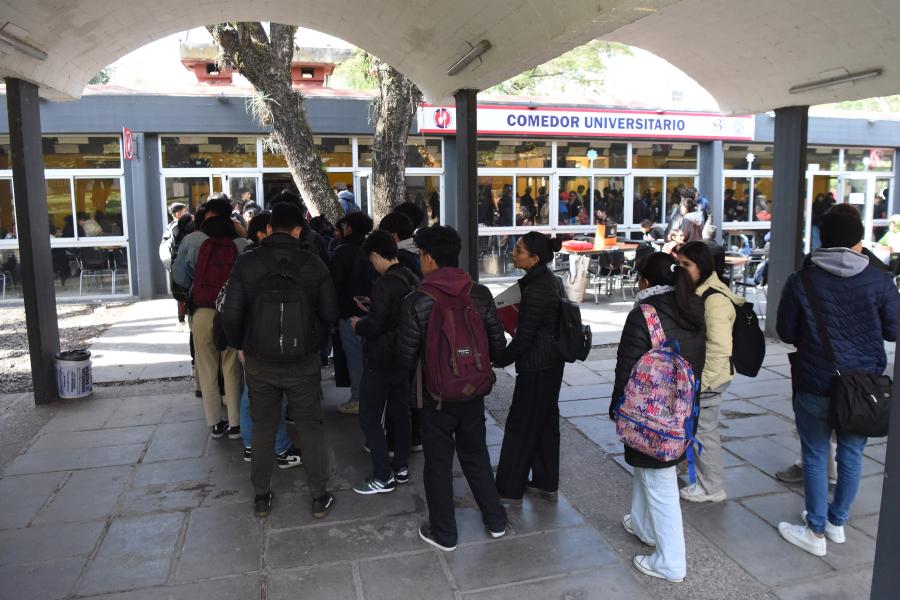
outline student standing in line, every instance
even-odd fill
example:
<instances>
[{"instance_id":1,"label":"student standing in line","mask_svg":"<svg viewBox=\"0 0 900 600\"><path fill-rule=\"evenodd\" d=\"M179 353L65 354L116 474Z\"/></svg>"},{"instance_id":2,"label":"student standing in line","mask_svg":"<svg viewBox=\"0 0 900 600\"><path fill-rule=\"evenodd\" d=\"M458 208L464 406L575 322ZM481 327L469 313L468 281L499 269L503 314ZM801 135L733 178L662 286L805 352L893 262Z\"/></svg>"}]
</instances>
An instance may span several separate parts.
<instances>
[{"instance_id":1,"label":"student standing in line","mask_svg":"<svg viewBox=\"0 0 900 600\"><path fill-rule=\"evenodd\" d=\"M654 309L666 340L676 339L680 346L680 355L687 360L695 374L703 373L706 339L703 302L695 293L695 287L688 273L676 264L675 259L669 254L658 252L648 256L638 267L640 291L626 320L618 349L614 388L609 411L611 419L616 420L616 409L624 395L633 367L654 345L650 328L640 306L648 305ZM633 560L634 567L646 575L680 583L686 575L686 555L681 511L679 501L676 465L685 459L685 454L671 461L661 461L625 445L625 460L634 470L631 512L623 517L623 528L648 546L656 549L651 555L636 555Z\"/></svg>"},{"instance_id":2,"label":"student standing in line","mask_svg":"<svg viewBox=\"0 0 900 600\"><path fill-rule=\"evenodd\" d=\"M717 276L712 252L706 242L688 242L678 250L677 259L680 266L686 271L697 286L696 294L703 298L706 327L706 358L701 380L701 406L696 437L702 446L702 452L696 457L697 482L679 490L681 498L691 502L722 502L728 497L724 488L724 469L719 428L719 411L723 395L734 377L732 362L733 327L736 316L735 305L742 306L747 300L736 295Z\"/></svg>"},{"instance_id":3,"label":"student standing in line","mask_svg":"<svg viewBox=\"0 0 900 600\"><path fill-rule=\"evenodd\" d=\"M835 430L829 421L830 389L836 371L882 374L887 364L884 341L896 342L899 295L890 274L872 264L862 250L864 227L859 215L843 209L832 209L820 218L821 248L814 251L801 270L792 274L785 284L778 310L777 331L782 341L798 348L793 362L794 408L796 425L801 442L805 504L799 524L780 522L777 530L786 541L816 556L826 556L828 541L838 544L845 542L844 526L848 520L850 508L859 488L866 436L837 430L837 479L833 496L829 501L827 464L830 456L830 441ZM816 322L817 314L823 326L821 331ZM833 348L829 359L828 344Z\"/></svg>"},{"instance_id":4,"label":"student standing in line","mask_svg":"<svg viewBox=\"0 0 900 600\"><path fill-rule=\"evenodd\" d=\"M396 368L396 333L400 318L403 299L414 289L419 280L411 271L399 263L397 245L388 231L376 230L369 234L361 248L379 274L372 288L371 300L365 317L350 319L354 331L364 339L365 365L361 382L359 419L373 463L373 475L354 488L355 492L365 495L392 492L397 485L409 482L407 459L410 447L410 422L409 411L410 391L408 371ZM395 444L393 458L391 462L385 432L386 422L390 422Z\"/></svg>"},{"instance_id":5,"label":"student standing in line","mask_svg":"<svg viewBox=\"0 0 900 600\"><path fill-rule=\"evenodd\" d=\"M559 325L560 281L547 266L560 248L561 240L551 238L539 232L529 232L518 240L512 255L515 266L527 272L518 282L522 296L519 312L519 322L512 342L501 354L496 363L500 367L515 363L517 375L512 402L507 420L496 479L498 492L505 504L520 505L524 491L539 494L548 499L556 499L559 481L559 452L560 440L558 398L565 365L556 348Z\"/></svg>"},{"instance_id":6,"label":"student standing in line","mask_svg":"<svg viewBox=\"0 0 900 600\"><path fill-rule=\"evenodd\" d=\"M230 219L232 207L226 194L217 193L210 196L205 209L205 218L197 230L182 240L172 272L175 282L190 290L191 316L190 324L194 342L197 372L207 424L213 438L221 438L227 434L230 439L240 439L239 412L241 391L241 371L237 351L230 347L221 352L216 346L214 335L215 302L236 258L250 242L237 232L245 231ZM224 384L224 401L227 408L227 420L221 418L222 395L218 377L220 368Z\"/></svg>"},{"instance_id":7,"label":"student standing in line","mask_svg":"<svg viewBox=\"0 0 900 600\"><path fill-rule=\"evenodd\" d=\"M498 495L486 443L484 396L480 395L465 401L447 402L435 397L429 392L427 379L423 384L422 430L425 462L423 474L429 520L419 527L419 536L423 541L447 552L455 550L458 538L453 495L453 457L455 452L481 513L483 521L491 537L500 538L506 533L506 515ZM450 227L436 225L417 230L415 240L420 252L423 279L418 289L407 296L403 305L397 343L397 362L411 374L423 359L422 372L427 374L431 365L428 360L430 350L428 325L432 313L451 302L462 300L474 307L487 338L487 352L495 359L505 347L505 336L498 320L492 295L486 287L472 281L469 275L457 267L461 243L458 233ZM440 302L422 288L430 290L442 298ZM484 361L487 357L478 356L478 360ZM438 339L442 334L434 332Z\"/></svg>"},{"instance_id":8,"label":"student standing in line","mask_svg":"<svg viewBox=\"0 0 900 600\"><path fill-rule=\"evenodd\" d=\"M298 206L282 202L273 207L267 236L260 243L259 247L239 257L229 277L222 310L223 326L230 345L243 353L245 370L250 393L250 410L253 423L251 474L256 516L269 515L272 501L270 482L273 468L276 433L282 418L282 406L285 395L296 425L307 474L307 483L312 499L312 517L325 517L333 506L334 498L327 490L328 466L320 388L321 370L319 352L324 334L337 318L337 302L333 284L326 266L317 256L298 247L303 217Z\"/></svg>"}]
</instances>

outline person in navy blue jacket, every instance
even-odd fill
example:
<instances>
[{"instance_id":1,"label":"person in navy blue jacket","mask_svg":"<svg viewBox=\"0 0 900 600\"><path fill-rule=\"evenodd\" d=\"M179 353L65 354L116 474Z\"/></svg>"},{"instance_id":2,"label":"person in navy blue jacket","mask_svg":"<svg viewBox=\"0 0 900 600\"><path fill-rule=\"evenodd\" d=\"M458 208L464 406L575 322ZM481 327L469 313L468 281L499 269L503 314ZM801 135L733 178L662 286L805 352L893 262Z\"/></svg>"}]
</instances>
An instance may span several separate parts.
<instances>
[{"instance_id":1,"label":"person in navy blue jacket","mask_svg":"<svg viewBox=\"0 0 900 600\"><path fill-rule=\"evenodd\" d=\"M896 342L898 304L900 297L889 273L872 266L867 256L862 253L863 224L858 216L842 211L829 211L820 221L821 248L815 251L802 271L793 273L785 284L777 316L777 332L782 340L798 347L793 363L795 421L801 441L806 510L802 514L804 524L779 523L779 532L785 540L817 556L826 555L826 539L834 543L845 542L844 525L848 519L850 507L858 491L865 437L844 432L837 432L838 477L832 502L828 499L827 465L832 429L828 422L829 390L836 368L828 360L817 330L810 303L801 279L801 272L808 271L822 310L822 317L833 347L838 369L883 374L887 362L884 341Z\"/></svg>"}]
</instances>

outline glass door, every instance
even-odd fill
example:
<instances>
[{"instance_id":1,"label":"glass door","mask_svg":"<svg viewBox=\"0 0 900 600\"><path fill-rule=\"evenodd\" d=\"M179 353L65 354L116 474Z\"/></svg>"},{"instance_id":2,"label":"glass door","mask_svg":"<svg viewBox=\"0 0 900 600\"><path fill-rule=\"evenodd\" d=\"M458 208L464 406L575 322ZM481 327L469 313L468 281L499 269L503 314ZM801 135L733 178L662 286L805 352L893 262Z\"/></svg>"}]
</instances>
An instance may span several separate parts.
<instances>
[{"instance_id":1,"label":"glass door","mask_svg":"<svg viewBox=\"0 0 900 600\"><path fill-rule=\"evenodd\" d=\"M262 199L262 177L257 173L221 173L213 175L213 192L225 192L231 200L239 200L245 204L252 201L262 207L265 205Z\"/></svg>"}]
</instances>

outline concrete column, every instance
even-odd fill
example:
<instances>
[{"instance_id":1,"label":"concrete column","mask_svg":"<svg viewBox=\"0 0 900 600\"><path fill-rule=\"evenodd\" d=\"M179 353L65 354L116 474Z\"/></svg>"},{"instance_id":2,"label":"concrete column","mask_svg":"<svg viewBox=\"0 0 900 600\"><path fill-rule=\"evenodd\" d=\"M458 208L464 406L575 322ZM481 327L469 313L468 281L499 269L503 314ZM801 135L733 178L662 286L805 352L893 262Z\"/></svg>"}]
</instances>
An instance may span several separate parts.
<instances>
[{"instance_id":1,"label":"concrete column","mask_svg":"<svg viewBox=\"0 0 900 600\"><path fill-rule=\"evenodd\" d=\"M477 190L477 105L476 98L477 90L466 89L457 91L454 95L456 103L456 187L455 203L452 210L448 212L448 221L458 232L462 240L462 248L460 256L460 267L468 271L474 280L478 280L478 230L476 204Z\"/></svg>"},{"instance_id":2,"label":"concrete column","mask_svg":"<svg viewBox=\"0 0 900 600\"><path fill-rule=\"evenodd\" d=\"M870 599L875 600L895 598L900 587L900 510L896 509L900 501L900 460L888 460L885 466L881 504L876 543L872 585ZM891 409L890 424L886 456L900 457L900 361L895 361L893 382L893 400Z\"/></svg>"},{"instance_id":3,"label":"concrete column","mask_svg":"<svg viewBox=\"0 0 900 600\"><path fill-rule=\"evenodd\" d=\"M14 78L6 78L6 89L17 228L23 291L35 403L44 404L58 397L54 359L59 351L59 338L49 232L49 221L44 174L38 89L35 84Z\"/></svg>"},{"instance_id":4,"label":"concrete column","mask_svg":"<svg viewBox=\"0 0 900 600\"><path fill-rule=\"evenodd\" d=\"M805 176L808 123L808 106L776 108L774 145L773 200L772 204L771 239L768 274L766 333L770 336L776 336L777 312L783 287L789 275L800 268L803 255L804 214L806 191L806 180Z\"/></svg>"},{"instance_id":5,"label":"concrete column","mask_svg":"<svg viewBox=\"0 0 900 600\"><path fill-rule=\"evenodd\" d=\"M699 143L698 163L699 173L699 182L698 186L700 194L708 199L711 208L712 222L716 227L716 242L721 244L723 237L724 210L723 203L723 174L724 146L721 140Z\"/></svg>"}]
</instances>

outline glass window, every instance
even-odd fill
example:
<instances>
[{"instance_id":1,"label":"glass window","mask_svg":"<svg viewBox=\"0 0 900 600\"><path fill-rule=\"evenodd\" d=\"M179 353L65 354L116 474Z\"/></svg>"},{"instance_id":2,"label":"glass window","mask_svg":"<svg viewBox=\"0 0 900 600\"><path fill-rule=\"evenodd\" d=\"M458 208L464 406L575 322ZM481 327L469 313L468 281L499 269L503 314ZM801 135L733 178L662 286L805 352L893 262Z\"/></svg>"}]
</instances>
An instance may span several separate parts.
<instances>
[{"instance_id":1,"label":"glass window","mask_svg":"<svg viewBox=\"0 0 900 600\"><path fill-rule=\"evenodd\" d=\"M542 141L506 139L502 140L479 140L477 145L478 161L478 167L511 168L550 168L552 148L550 143Z\"/></svg>"},{"instance_id":2,"label":"glass window","mask_svg":"<svg viewBox=\"0 0 900 600\"><path fill-rule=\"evenodd\" d=\"M681 201L681 192L686 188L695 187L694 177L665 177L666 193L665 197L669 200L664 207L670 221L679 209Z\"/></svg>"},{"instance_id":3,"label":"glass window","mask_svg":"<svg viewBox=\"0 0 900 600\"><path fill-rule=\"evenodd\" d=\"M807 170L832 171L836 171L841 170L839 152L839 148L820 146L809 146L807 149Z\"/></svg>"},{"instance_id":4,"label":"glass window","mask_svg":"<svg viewBox=\"0 0 900 600\"><path fill-rule=\"evenodd\" d=\"M10 140L8 135L0 136L0 169L11 169L11 157Z\"/></svg>"},{"instance_id":5,"label":"glass window","mask_svg":"<svg viewBox=\"0 0 900 600\"><path fill-rule=\"evenodd\" d=\"M484 226L513 226L513 176L479 176L477 180L478 195L477 203L478 224Z\"/></svg>"},{"instance_id":6,"label":"glass window","mask_svg":"<svg viewBox=\"0 0 900 600\"><path fill-rule=\"evenodd\" d=\"M547 190L549 186L549 176L540 176L518 175L515 179L515 223L519 226L545 225L549 223L549 215L550 205Z\"/></svg>"},{"instance_id":7,"label":"glass window","mask_svg":"<svg viewBox=\"0 0 900 600\"><path fill-rule=\"evenodd\" d=\"M341 138L321 137L315 136L314 143L318 146L323 163L326 167L352 167L352 143L350 138Z\"/></svg>"},{"instance_id":8,"label":"glass window","mask_svg":"<svg viewBox=\"0 0 900 600\"><path fill-rule=\"evenodd\" d=\"M192 213L195 212L201 203L205 202L210 194L210 183L208 177L165 177L166 203L167 207L176 201L187 205Z\"/></svg>"},{"instance_id":9,"label":"glass window","mask_svg":"<svg viewBox=\"0 0 900 600\"><path fill-rule=\"evenodd\" d=\"M127 247L82 247L80 248L53 248L53 269L61 281L68 274L72 282L62 285L61 296L98 296L130 293Z\"/></svg>"},{"instance_id":10,"label":"glass window","mask_svg":"<svg viewBox=\"0 0 900 600\"><path fill-rule=\"evenodd\" d=\"M771 170L774 166L774 149L773 145L757 144L742 145L738 144L726 144L724 147L724 158L723 169L728 170Z\"/></svg>"},{"instance_id":11,"label":"glass window","mask_svg":"<svg viewBox=\"0 0 900 600\"><path fill-rule=\"evenodd\" d=\"M591 213L590 190L591 181L589 176L564 176L559 178L558 224L563 225L589 225L591 221Z\"/></svg>"},{"instance_id":12,"label":"glass window","mask_svg":"<svg viewBox=\"0 0 900 600\"><path fill-rule=\"evenodd\" d=\"M600 169L619 168L627 168L627 143L619 143L599 141L587 141L579 142L557 141L557 167L562 168L596 168ZM592 164L588 156L590 150L595 151L597 155Z\"/></svg>"},{"instance_id":13,"label":"glass window","mask_svg":"<svg viewBox=\"0 0 900 600\"><path fill-rule=\"evenodd\" d=\"M655 223L662 223L663 207L663 177L634 177L633 184L633 218L635 222L639 223L645 220L649 220Z\"/></svg>"},{"instance_id":14,"label":"glass window","mask_svg":"<svg viewBox=\"0 0 900 600\"><path fill-rule=\"evenodd\" d=\"M863 149L865 148L846 148L844 158L846 171L874 171L889 172L893 170L893 150L882 148Z\"/></svg>"},{"instance_id":15,"label":"glass window","mask_svg":"<svg viewBox=\"0 0 900 600\"><path fill-rule=\"evenodd\" d=\"M772 194L772 179L768 177L755 177L753 180L753 192L754 220L767 222L771 220L771 215L773 199Z\"/></svg>"},{"instance_id":16,"label":"glass window","mask_svg":"<svg viewBox=\"0 0 900 600\"><path fill-rule=\"evenodd\" d=\"M260 204L257 194L257 177L253 176L230 176L228 179L228 186L229 188L227 192L230 198L246 203L251 201Z\"/></svg>"},{"instance_id":17,"label":"glass window","mask_svg":"<svg viewBox=\"0 0 900 600\"><path fill-rule=\"evenodd\" d=\"M50 234L54 237L60 237L75 238L75 225L72 212L72 198L71 183L69 179L46 179L48 213L50 224ZM82 231L78 231L79 235L84 235Z\"/></svg>"},{"instance_id":18,"label":"glass window","mask_svg":"<svg viewBox=\"0 0 900 600\"><path fill-rule=\"evenodd\" d=\"M76 178L75 183L75 200L77 220L80 227L79 236L83 230L85 236L89 237L106 236L124 236L120 178L100 178L90 179Z\"/></svg>"},{"instance_id":19,"label":"glass window","mask_svg":"<svg viewBox=\"0 0 900 600\"><path fill-rule=\"evenodd\" d=\"M442 140L437 139L409 138L406 149L406 168L438 168L442 167Z\"/></svg>"},{"instance_id":20,"label":"glass window","mask_svg":"<svg viewBox=\"0 0 900 600\"><path fill-rule=\"evenodd\" d=\"M889 217L888 213L889 189L891 186L891 180L886 178L880 178L875 180L875 192L873 214L873 219L885 219Z\"/></svg>"},{"instance_id":21,"label":"glass window","mask_svg":"<svg viewBox=\"0 0 900 600\"><path fill-rule=\"evenodd\" d=\"M843 195L843 202L854 205L862 212L866 200L867 184L867 179L854 179L844 178Z\"/></svg>"},{"instance_id":22,"label":"glass window","mask_svg":"<svg viewBox=\"0 0 900 600\"><path fill-rule=\"evenodd\" d=\"M354 180L352 172L328 172L327 177L329 185L334 190L339 191L346 189L353 197L353 201L362 210L368 214L368 206L362 207L354 189ZM293 182L291 182L293 188Z\"/></svg>"},{"instance_id":23,"label":"glass window","mask_svg":"<svg viewBox=\"0 0 900 600\"><path fill-rule=\"evenodd\" d=\"M406 148L406 168L440 168L442 164L442 141L439 139L409 138ZM372 159L373 137L359 137L358 141L359 167L371 167Z\"/></svg>"},{"instance_id":24,"label":"glass window","mask_svg":"<svg viewBox=\"0 0 900 600\"><path fill-rule=\"evenodd\" d=\"M162 166L168 168L257 168L256 136L233 136L223 137L201 136L161 137L162 151Z\"/></svg>"},{"instance_id":25,"label":"glass window","mask_svg":"<svg viewBox=\"0 0 900 600\"><path fill-rule=\"evenodd\" d=\"M42 145L45 169L69 169L98 168L116 169L121 168L120 149L119 137L79 136L58 136L56 137L42 137Z\"/></svg>"},{"instance_id":26,"label":"glass window","mask_svg":"<svg viewBox=\"0 0 900 600\"><path fill-rule=\"evenodd\" d=\"M595 176L593 180L593 191L591 212L592 218L591 224L595 224L605 221L611 221L620 224L624 222L624 188L625 182L624 177L617 177Z\"/></svg>"},{"instance_id":27,"label":"glass window","mask_svg":"<svg viewBox=\"0 0 900 600\"><path fill-rule=\"evenodd\" d=\"M479 278L520 277L525 273L515 268L512 259L511 252L517 240L517 235L482 235L478 237L479 257Z\"/></svg>"},{"instance_id":28,"label":"glass window","mask_svg":"<svg viewBox=\"0 0 900 600\"><path fill-rule=\"evenodd\" d=\"M697 169L697 145L682 143L648 143L641 142L632 144L632 167L639 169Z\"/></svg>"},{"instance_id":29,"label":"glass window","mask_svg":"<svg viewBox=\"0 0 900 600\"><path fill-rule=\"evenodd\" d=\"M412 202L421 209L426 216L424 222L415 226L427 226L439 222L440 216L440 176L422 176L406 175L406 201Z\"/></svg>"},{"instance_id":30,"label":"glass window","mask_svg":"<svg viewBox=\"0 0 900 600\"><path fill-rule=\"evenodd\" d=\"M12 184L12 180L8 179L0 179L0 241L5 240L17 239L17 234L15 220L15 211Z\"/></svg>"},{"instance_id":31,"label":"glass window","mask_svg":"<svg viewBox=\"0 0 900 600\"><path fill-rule=\"evenodd\" d=\"M731 177L725 177L725 187L723 196L724 200L724 220L727 222L737 222L749 220L750 214L749 208L750 204L751 183L749 178Z\"/></svg>"}]
</instances>

